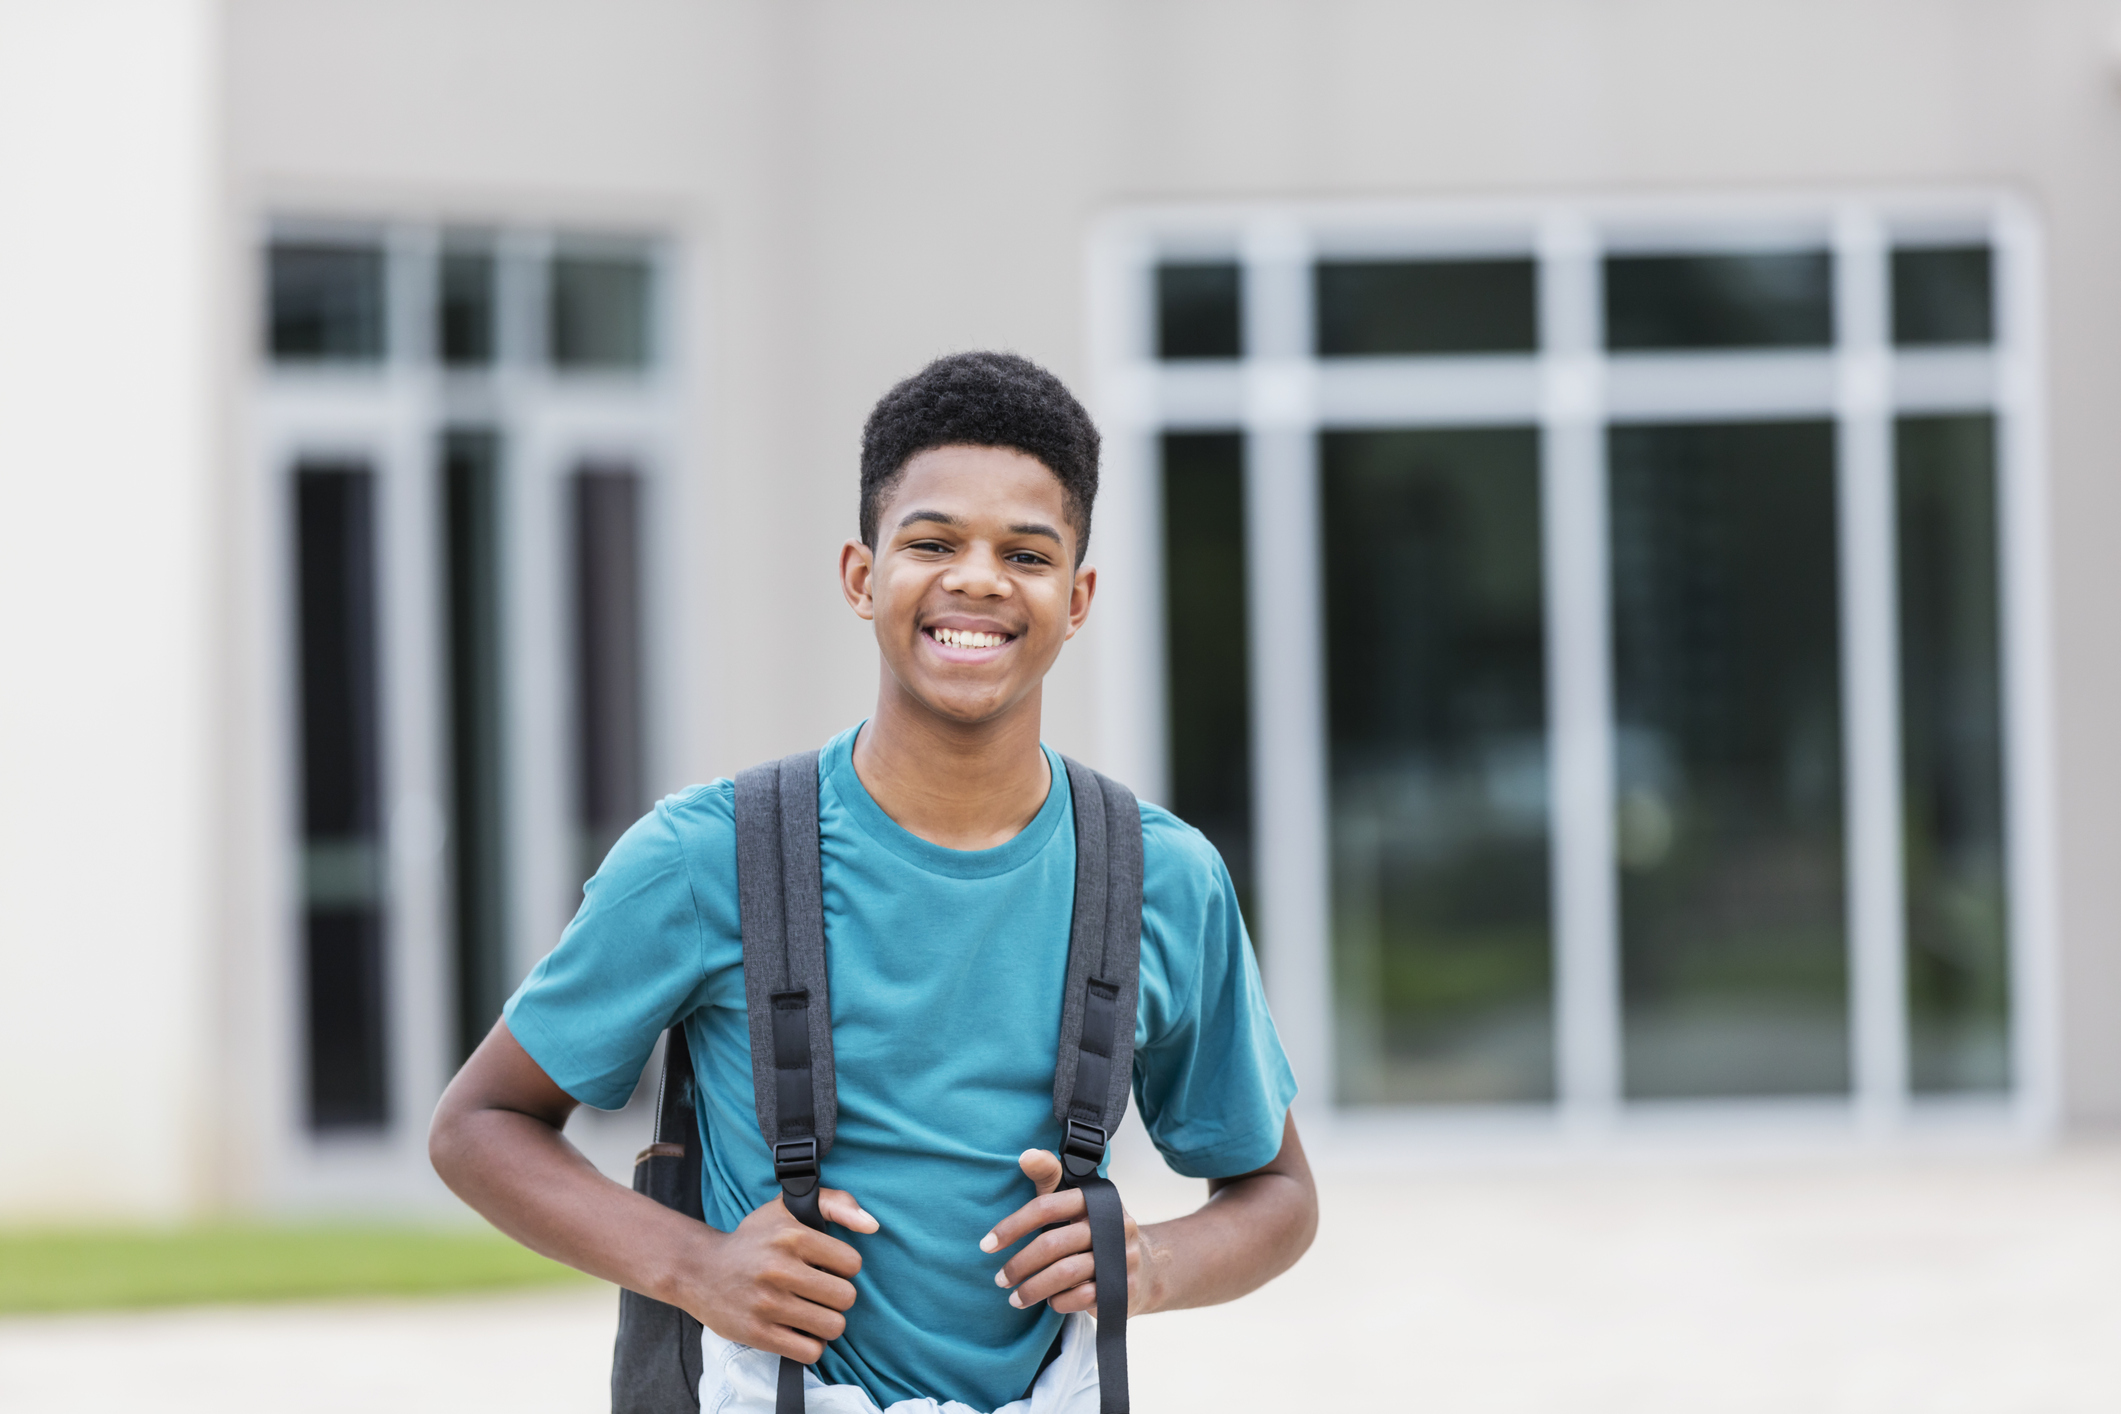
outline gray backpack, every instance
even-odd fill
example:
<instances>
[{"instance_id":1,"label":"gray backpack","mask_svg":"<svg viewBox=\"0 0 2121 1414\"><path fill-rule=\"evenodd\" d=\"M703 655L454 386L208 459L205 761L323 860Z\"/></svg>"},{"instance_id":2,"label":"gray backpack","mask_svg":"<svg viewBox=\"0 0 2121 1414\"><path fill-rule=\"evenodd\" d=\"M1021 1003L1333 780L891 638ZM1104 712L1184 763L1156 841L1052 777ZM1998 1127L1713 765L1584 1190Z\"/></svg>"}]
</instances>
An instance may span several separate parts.
<instances>
[{"instance_id":1,"label":"gray backpack","mask_svg":"<svg viewBox=\"0 0 2121 1414\"><path fill-rule=\"evenodd\" d=\"M735 780L738 886L756 1111L788 1209L811 1228L826 1230L817 1199L835 1130L837 1108L826 962L817 804L818 753L813 750L752 768ZM1096 1172L1128 1104L1138 988L1143 856L1138 806L1127 788L1064 757L1073 799L1078 863L1053 1104L1064 1187L1083 1190L1092 1240L1102 1414L1128 1414L1125 1328L1128 1300L1124 1219L1115 1186ZM612 1380L613 1414L697 1414L701 1373L700 1324L687 1313L631 1291L622 1291ZM634 1188L666 1206L703 1221L700 1160L689 1050L681 1022L668 1029L653 1141L635 1161ZM803 1366L781 1359L776 1414L803 1414ZM1058 1337L1039 1370L1059 1354Z\"/></svg>"}]
</instances>

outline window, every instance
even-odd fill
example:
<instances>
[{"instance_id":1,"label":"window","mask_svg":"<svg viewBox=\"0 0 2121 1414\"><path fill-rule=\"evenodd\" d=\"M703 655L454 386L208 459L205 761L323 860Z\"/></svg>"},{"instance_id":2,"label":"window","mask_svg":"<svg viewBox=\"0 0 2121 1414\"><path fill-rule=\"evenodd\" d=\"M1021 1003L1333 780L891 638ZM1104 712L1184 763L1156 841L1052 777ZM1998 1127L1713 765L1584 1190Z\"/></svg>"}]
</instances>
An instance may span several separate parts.
<instances>
[{"instance_id":1,"label":"window","mask_svg":"<svg viewBox=\"0 0 2121 1414\"><path fill-rule=\"evenodd\" d=\"M300 947L310 1130L390 1134L427 1112L451 1070L487 1033L531 960L550 948L604 852L649 803L658 761L650 700L655 540L649 514L674 426L655 333L665 257L652 239L381 224L368 228L287 221L272 228L260 253L268 335L257 407L269 495L293 500L291 614L303 924Z\"/></svg>"},{"instance_id":2,"label":"window","mask_svg":"<svg viewBox=\"0 0 2121 1414\"><path fill-rule=\"evenodd\" d=\"M1238 882L1298 1074L1339 1113L1637 1115L1678 1104L1802 1106L1905 1123L1986 1100L2045 1114L2039 1010L2026 996L2044 947L2042 877L2019 826L2045 789L2011 712L2039 689L2014 663L2013 634L2034 638L2027 489L2036 475L2030 219L2009 201L1286 208L1152 212L1115 218L1098 238L1100 385L1112 462L1107 574L1161 585L1160 601L1113 650L1109 749L1214 841ZM1161 671L1136 671L1131 642L1154 646Z\"/></svg>"}]
</instances>

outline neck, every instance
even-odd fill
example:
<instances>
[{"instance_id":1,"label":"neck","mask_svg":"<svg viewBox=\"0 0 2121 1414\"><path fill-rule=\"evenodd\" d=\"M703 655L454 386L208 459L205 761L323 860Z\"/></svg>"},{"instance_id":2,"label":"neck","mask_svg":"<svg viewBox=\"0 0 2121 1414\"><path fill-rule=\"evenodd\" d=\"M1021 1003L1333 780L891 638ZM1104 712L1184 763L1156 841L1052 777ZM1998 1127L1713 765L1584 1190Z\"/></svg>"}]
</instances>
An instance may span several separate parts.
<instances>
[{"instance_id":1,"label":"neck","mask_svg":"<svg viewBox=\"0 0 2121 1414\"><path fill-rule=\"evenodd\" d=\"M910 698L885 668L875 716L862 728L853 750L853 765L864 787L889 817L912 834L944 848L972 850L996 847L1014 837L1036 816L1050 791L1050 768L1039 744L1040 696L1038 689L1001 716L979 723L964 723L939 716Z\"/></svg>"}]
</instances>

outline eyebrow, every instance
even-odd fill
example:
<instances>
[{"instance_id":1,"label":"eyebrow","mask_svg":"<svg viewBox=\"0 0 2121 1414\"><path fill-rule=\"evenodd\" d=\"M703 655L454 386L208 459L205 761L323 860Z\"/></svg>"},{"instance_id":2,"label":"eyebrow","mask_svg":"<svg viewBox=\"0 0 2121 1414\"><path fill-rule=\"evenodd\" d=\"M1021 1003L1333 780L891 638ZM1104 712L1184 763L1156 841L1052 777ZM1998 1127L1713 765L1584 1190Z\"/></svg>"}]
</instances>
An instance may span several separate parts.
<instances>
[{"instance_id":1,"label":"eyebrow","mask_svg":"<svg viewBox=\"0 0 2121 1414\"><path fill-rule=\"evenodd\" d=\"M920 522L934 523L954 528L964 528L967 524L962 518L943 511L923 508L910 511L898 523L898 529ZM1011 534L1043 536L1059 544L1065 543L1060 533L1053 527L1044 523L1026 522L1011 524L1008 528Z\"/></svg>"}]
</instances>

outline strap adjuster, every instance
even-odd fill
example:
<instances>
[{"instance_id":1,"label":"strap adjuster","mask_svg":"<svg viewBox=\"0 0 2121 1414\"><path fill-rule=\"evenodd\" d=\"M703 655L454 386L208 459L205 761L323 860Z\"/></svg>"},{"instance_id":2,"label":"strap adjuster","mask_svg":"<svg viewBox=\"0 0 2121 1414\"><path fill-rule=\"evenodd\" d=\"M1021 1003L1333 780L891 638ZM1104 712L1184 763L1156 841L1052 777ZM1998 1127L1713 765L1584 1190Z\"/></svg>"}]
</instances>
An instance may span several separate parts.
<instances>
[{"instance_id":1,"label":"strap adjuster","mask_svg":"<svg viewBox=\"0 0 2121 1414\"><path fill-rule=\"evenodd\" d=\"M820 1174L817 1140L813 1137L778 1143L774 1146L774 1176L787 1192L798 1195L807 1194L817 1186Z\"/></svg>"},{"instance_id":2,"label":"strap adjuster","mask_svg":"<svg viewBox=\"0 0 2121 1414\"><path fill-rule=\"evenodd\" d=\"M1066 1174L1078 1180L1093 1174L1104 1159L1109 1142L1108 1132L1098 1125L1070 1118L1067 1122L1061 1157Z\"/></svg>"}]
</instances>

